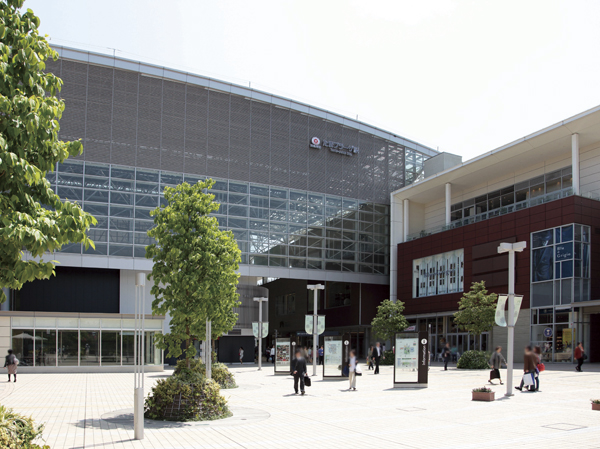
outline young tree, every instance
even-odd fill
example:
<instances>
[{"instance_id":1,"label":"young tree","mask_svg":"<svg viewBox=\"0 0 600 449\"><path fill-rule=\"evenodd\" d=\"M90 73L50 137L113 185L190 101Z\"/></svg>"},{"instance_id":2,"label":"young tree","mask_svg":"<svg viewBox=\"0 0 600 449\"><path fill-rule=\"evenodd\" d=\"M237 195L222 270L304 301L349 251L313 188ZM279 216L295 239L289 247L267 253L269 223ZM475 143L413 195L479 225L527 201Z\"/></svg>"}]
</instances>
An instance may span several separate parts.
<instances>
[{"instance_id":1,"label":"young tree","mask_svg":"<svg viewBox=\"0 0 600 449\"><path fill-rule=\"evenodd\" d=\"M59 124L64 108L64 102L56 98L63 82L53 74L45 73L45 61L50 57L55 59L59 56L38 33L39 19L31 10L19 12L24 0L5 0L0 3L0 249L0 288L20 289L24 283L38 279L46 279L54 274L54 261L44 262L41 257L45 251L53 252L68 242L82 242L88 247L94 243L84 234L89 227L97 222L92 216L82 211L78 205L67 201L61 202L45 177L47 172L54 170L57 162L62 162L69 156L81 154L82 146L80 141L64 142L58 140ZM32 254L37 260L23 261L23 250ZM0 303L7 299L0 289Z\"/></svg>"},{"instance_id":2,"label":"young tree","mask_svg":"<svg viewBox=\"0 0 600 449\"><path fill-rule=\"evenodd\" d=\"M489 294L485 286L485 281L473 282L469 291L464 293L459 303L459 311L454 314L454 320L456 325L460 328L467 331L473 335L478 336L492 328L495 323L495 313L497 302L497 295L494 293Z\"/></svg>"},{"instance_id":3,"label":"young tree","mask_svg":"<svg viewBox=\"0 0 600 449\"><path fill-rule=\"evenodd\" d=\"M378 306L376 315L371 324L372 326L373 334L377 337L386 340L394 341L394 337L396 333L401 332L409 325L403 314L404 308L404 303L398 300L396 302L386 299Z\"/></svg>"},{"instance_id":4,"label":"young tree","mask_svg":"<svg viewBox=\"0 0 600 449\"><path fill-rule=\"evenodd\" d=\"M164 194L168 204L153 211L155 227L148 231L148 235L157 241L146 248L146 257L154 260L151 276L155 280L151 292L155 297L152 305L154 314L170 314L171 320L169 334L159 336L157 343L163 349L168 349L171 356L178 357L182 352L181 345L185 341L185 356L189 365L196 352L191 342L195 339L204 340L206 320L212 320L212 338L220 336L232 329L238 319L232 308L239 305L237 287L239 275L237 271L241 260L240 251L231 231L220 231L216 217L209 215L221 206L213 201L214 195L206 192L215 184L212 179L192 185L185 183L173 188L166 187Z\"/></svg>"}]
</instances>

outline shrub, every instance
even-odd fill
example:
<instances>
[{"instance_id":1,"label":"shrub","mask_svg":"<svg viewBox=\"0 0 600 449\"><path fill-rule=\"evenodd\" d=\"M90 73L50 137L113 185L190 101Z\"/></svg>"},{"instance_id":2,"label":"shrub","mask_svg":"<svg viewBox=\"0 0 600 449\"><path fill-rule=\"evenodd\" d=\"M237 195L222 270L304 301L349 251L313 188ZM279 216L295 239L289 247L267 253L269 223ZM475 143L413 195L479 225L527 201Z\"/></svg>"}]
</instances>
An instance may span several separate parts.
<instances>
[{"instance_id":1,"label":"shrub","mask_svg":"<svg viewBox=\"0 0 600 449\"><path fill-rule=\"evenodd\" d=\"M212 380L218 383L221 388L225 389L236 388L237 386L233 375L224 363L215 362L212 366ZM174 375L179 375L186 372L191 372L198 373L204 377L206 372L205 370L205 366L200 359L190 360L190 368L188 369L185 359L177 362Z\"/></svg>"},{"instance_id":2,"label":"shrub","mask_svg":"<svg viewBox=\"0 0 600 449\"><path fill-rule=\"evenodd\" d=\"M483 387L479 387L481 388L476 388L472 390L472 392L477 393L490 393L494 390L489 389L491 388Z\"/></svg>"},{"instance_id":3,"label":"shrub","mask_svg":"<svg viewBox=\"0 0 600 449\"><path fill-rule=\"evenodd\" d=\"M478 370L489 369L489 362L490 354L485 351L470 350L463 353L459 359L457 365L457 369L471 369Z\"/></svg>"},{"instance_id":4,"label":"shrub","mask_svg":"<svg viewBox=\"0 0 600 449\"><path fill-rule=\"evenodd\" d=\"M220 386L214 381L206 378L199 373L186 370L177 375L158 381L145 401L145 417L150 419L174 421L191 421L214 420L231 416L226 400L220 393Z\"/></svg>"},{"instance_id":5,"label":"shrub","mask_svg":"<svg viewBox=\"0 0 600 449\"><path fill-rule=\"evenodd\" d=\"M35 424L32 418L23 416L4 406L0 405L0 447L8 449L32 449L37 448L44 449L48 449L48 446L41 447L31 442L41 436L44 426Z\"/></svg>"},{"instance_id":6,"label":"shrub","mask_svg":"<svg viewBox=\"0 0 600 449\"><path fill-rule=\"evenodd\" d=\"M383 357L380 361L380 365L394 365L394 351L392 350L387 350L383 352Z\"/></svg>"}]
</instances>

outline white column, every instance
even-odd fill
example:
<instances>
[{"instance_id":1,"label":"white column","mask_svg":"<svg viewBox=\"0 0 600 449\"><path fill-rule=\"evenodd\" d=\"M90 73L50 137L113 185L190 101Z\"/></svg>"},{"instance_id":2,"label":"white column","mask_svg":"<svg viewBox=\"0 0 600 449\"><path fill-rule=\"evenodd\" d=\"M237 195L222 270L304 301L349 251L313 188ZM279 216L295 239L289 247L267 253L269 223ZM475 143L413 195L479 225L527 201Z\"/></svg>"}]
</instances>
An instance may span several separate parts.
<instances>
[{"instance_id":1,"label":"white column","mask_svg":"<svg viewBox=\"0 0 600 449\"><path fill-rule=\"evenodd\" d=\"M580 166L579 143L579 134L572 134L572 166L573 190L574 194L579 195L580 193Z\"/></svg>"},{"instance_id":2,"label":"white column","mask_svg":"<svg viewBox=\"0 0 600 449\"><path fill-rule=\"evenodd\" d=\"M135 385L134 392L134 439L139 440L144 440L144 375L145 367L144 352L145 309L144 305L145 301L145 273L137 272L135 278L135 289L136 295L135 318L134 349L134 372Z\"/></svg>"},{"instance_id":3,"label":"white column","mask_svg":"<svg viewBox=\"0 0 600 449\"><path fill-rule=\"evenodd\" d=\"M514 355L514 332L515 328L514 315L514 299L515 277L515 253L513 249L508 252L508 300L508 307L507 326L508 330L507 341L507 391L506 396L513 396L513 377Z\"/></svg>"},{"instance_id":4,"label":"white column","mask_svg":"<svg viewBox=\"0 0 600 449\"><path fill-rule=\"evenodd\" d=\"M389 299L395 302L397 294L396 280L398 259L397 261L398 245L399 244L404 242L403 221L402 217L403 211L403 205L402 200L397 198L392 193L391 197L390 216L390 294Z\"/></svg>"},{"instance_id":5,"label":"white column","mask_svg":"<svg viewBox=\"0 0 600 449\"><path fill-rule=\"evenodd\" d=\"M409 202L408 198L403 200L404 205L403 222L403 239L405 243L408 240L409 230Z\"/></svg>"},{"instance_id":6,"label":"white column","mask_svg":"<svg viewBox=\"0 0 600 449\"><path fill-rule=\"evenodd\" d=\"M446 182L445 187L445 223L447 226L451 224L451 184Z\"/></svg>"}]
</instances>

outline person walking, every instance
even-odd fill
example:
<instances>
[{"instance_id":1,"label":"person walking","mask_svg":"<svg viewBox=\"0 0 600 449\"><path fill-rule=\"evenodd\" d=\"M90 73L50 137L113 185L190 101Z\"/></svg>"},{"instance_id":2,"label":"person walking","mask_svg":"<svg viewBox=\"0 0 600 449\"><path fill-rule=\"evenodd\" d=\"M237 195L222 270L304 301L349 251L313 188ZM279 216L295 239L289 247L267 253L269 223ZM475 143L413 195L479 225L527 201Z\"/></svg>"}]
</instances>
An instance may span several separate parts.
<instances>
[{"instance_id":1,"label":"person walking","mask_svg":"<svg viewBox=\"0 0 600 449\"><path fill-rule=\"evenodd\" d=\"M312 347L309 347L308 350L308 363L312 364L313 356L312 351Z\"/></svg>"},{"instance_id":2,"label":"person walking","mask_svg":"<svg viewBox=\"0 0 600 449\"><path fill-rule=\"evenodd\" d=\"M244 364L243 363L244 350L243 347L240 347L239 352L239 358L240 364Z\"/></svg>"},{"instance_id":3,"label":"person walking","mask_svg":"<svg viewBox=\"0 0 600 449\"><path fill-rule=\"evenodd\" d=\"M355 350L351 350L350 354L349 365L349 390L353 390L356 391L356 369L357 363L356 352Z\"/></svg>"},{"instance_id":4,"label":"person walking","mask_svg":"<svg viewBox=\"0 0 600 449\"><path fill-rule=\"evenodd\" d=\"M274 365L275 363L275 345L273 345L270 350L271 361Z\"/></svg>"},{"instance_id":5,"label":"person walking","mask_svg":"<svg viewBox=\"0 0 600 449\"><path fill-rule=\"evenodd\" d=\"M492 355L489 362L490 367L492 370L490 373L490 379L488 380L490 384L495 385L492 381L494 379L499 379L500 385L504 385L501 379L500 370L502 364L506 365L506 361L501 352L502 348L499 346L497 346L494 353Z\"/></svg>"},{"instance_id":6,"label":"person walking","mask_svg":"<svg viewBox=\"0 0 600 449\"><path fill-rule=\"evenodd\" d=\"M298 384L300 384L300 390L302 395L306 394L305 393L305 381L304 379L307 372L307 367L306 360L303 356L301 350L296 350L295 357L292 362L292 374L294 378L294 388L295 394L298 394Z\"/></svg>"},{"instance_id":7,"label":"person walking","mask_svg":"<svg viewBox=\"0 0 600 449\"><path fill-rule=\"evenodd\" d=\"M576 372L582 372L582 365L586 356L585 355L585 351L583 347L582 342L578 342L576 349L575 347L574 357L577 362Z\"/></svg>"},{"instance_id":8,"label":"person walking","mask_svg":"<svg viewBox=\"0 0 600 449\"><path fill-rule=\"evenodd\" d=\"M19 361L14 354L12 349L8 349L8 354L5 358L5 362L4 366L8 371L8 382L12 381L11 380L11 373L14 377L14 382L16 382L17 368Z\"/></svg>"},{"instance_id":9,"label":"person walking","mask_svg":"<svg viewBox=\"0 0 600 449\"><path fill-rule=\"evenodd\" d=\"M444 370L447 370L447 367L451 357L451 350L450 345L451 344L447 343L446 344L442 351L442 356L444 363Z\"/></svg>"},{"instance_id":10,"label":"person walking","mask_svg":"<svg viewBox=\"0 0 600 449\"><path fill-rule=\"evenodd\" d=\"M535 391L535 375L537 367L537 356L533 352L531 346L526 346L524 353L524 376L530 374L533 376L533 384L527 387L531 393ZM524 387L524 380L522 379L519 387L515 387L516 390L522 391Z\"/></svg>"},{"instance_id":11,"label":"person walking","mask_svg":"<svg viewBox=\"0 0 600 449\"><path fill-rule=\"evenodd\" d=\"M324 349L322 344L318 350L318 361L319 365L323 365L324 361L323 362L324 354Z\"/></svg>"},{"instance_id":12,"label":"person walking","mask_svg":"<svg viewBox=\"0 0 600 449\"><path fill-rule=\"evenodd\" d=\"M368 370L374 369L373 361L372 360L371 356L373 352L374 348L372 345L371 345L369 349L367 358L368 364Z\"/></svg>"},{"instance_id":13,"label":"person walking","mask_svg":"<svg viewBox=\"0 0 600 449\"><path fill-rule=\"evenodd\" d=\"M542 362L542 354L541 347L539 346L534 346L533 350L533 354L535 355L537 360L535 378L535 391L539 391L540 381L540 374L545 368L544 364Z\"/></svg>"},{"instance_id":14,"label":"person walking","mask_svg":"<svg viewBox=\"0 0 600 449\"><path fill-rule=\"evenodd\" d=\"M375 369L374 374L379 374L379 368L380 360L383 354L382 349L379 342L377 342L376 345L371 354L371 357L375 365Z\"/></svg>"}]
</instances>

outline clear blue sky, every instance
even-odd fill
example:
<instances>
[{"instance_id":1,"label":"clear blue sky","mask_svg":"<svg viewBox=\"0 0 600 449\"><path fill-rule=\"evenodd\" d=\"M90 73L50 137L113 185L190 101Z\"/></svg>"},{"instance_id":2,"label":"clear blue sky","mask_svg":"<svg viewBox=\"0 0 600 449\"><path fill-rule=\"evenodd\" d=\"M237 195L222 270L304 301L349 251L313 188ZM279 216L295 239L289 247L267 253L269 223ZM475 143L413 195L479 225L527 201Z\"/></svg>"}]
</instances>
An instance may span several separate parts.
<instances>
[{"instance_id":1,"label":"clear blue sky","mask_svg":"<svg viewBox=\"0 0 600 449\"><path fill-rule=\"evenodd\" d=\"M354 0L230 0L118 0L26 0L25 5L41 17L41 31L49 35L53 43L109 53L116 47L118 55L225 79L314 104L371 123L441 150L461 154L465 160L600 104L600 1L529 1L375 0L369 2Z\"/></svg>"}]
</instances>

